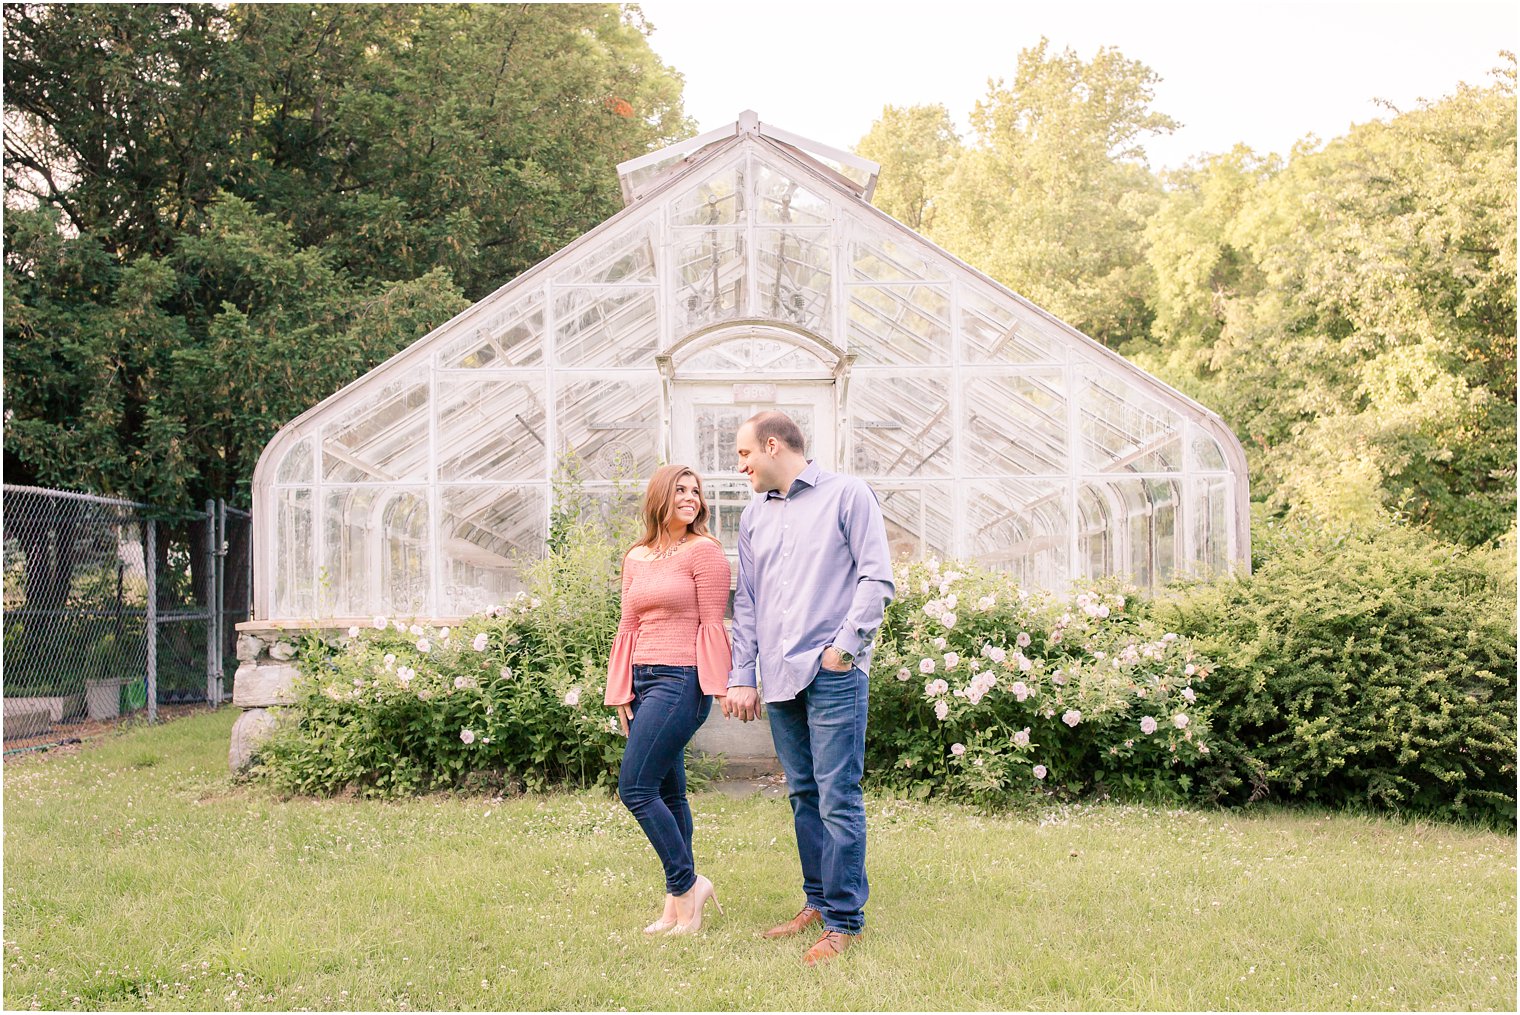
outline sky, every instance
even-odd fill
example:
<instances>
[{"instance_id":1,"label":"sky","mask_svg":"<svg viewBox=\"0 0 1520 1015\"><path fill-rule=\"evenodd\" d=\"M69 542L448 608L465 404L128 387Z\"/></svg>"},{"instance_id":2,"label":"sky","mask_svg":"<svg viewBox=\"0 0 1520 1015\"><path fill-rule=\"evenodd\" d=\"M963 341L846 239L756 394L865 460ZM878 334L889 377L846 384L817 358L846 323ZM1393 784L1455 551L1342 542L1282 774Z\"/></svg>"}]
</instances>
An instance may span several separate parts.
<instances>
[{"instance_id":1,"label":"sky","mask_svg":"<svg viewBox=\"0 0 1520 1015\"><path fill-rule=\"evenodd\" d=\"M887 105L944 104L964 135L973 105L987 94L989 78L1013 79L1018 53L1046 36L1055 50L1071 47L1086 61L1106 44L1147 65L1161 77L1152 107L1184 124L1175 134L1152 137L1146 145L1153 169L1174 168L1196 156L1227 151L1237 143L1284 155L1306 134L1329 140L1355 124L1392 115L1376 99L1406 110L1451 93L1461 81L1487 85L1503 51L1520 49L1520 5L1512 2L1354 2L1350 0L1215 0L1211 2L973 2L958 0L847 2L779 0L743 4L713 0L645 0L639 6L654 30L649 42L661 58L685 76L685 108L704 132L733 122L742 109L755 109L762 121L836 148L852 149Z\"/></svg>"}]
</instances>

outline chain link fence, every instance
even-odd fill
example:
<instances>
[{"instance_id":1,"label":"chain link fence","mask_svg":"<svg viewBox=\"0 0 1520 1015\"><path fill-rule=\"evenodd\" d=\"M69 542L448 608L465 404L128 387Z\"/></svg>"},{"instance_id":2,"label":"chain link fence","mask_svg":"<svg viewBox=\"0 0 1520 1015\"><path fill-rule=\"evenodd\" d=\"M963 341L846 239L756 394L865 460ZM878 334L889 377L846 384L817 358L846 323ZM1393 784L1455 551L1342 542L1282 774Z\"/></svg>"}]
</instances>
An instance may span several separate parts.
<instances>
[{"instance_id":1,"label":"chain link fence","mask_svg":"<svg viewBox=\"0 0 1520 1015\"><path fill-rule=\"evenodd\" d=\"M6 485L3 489L4 738L7 750L27 739L66 737L71 728L143 715L153 721L160 704L222 703L235 667L235 623L249 618L251 598L251 515L212 501L203 512L173 516L146 504L70 492Z\"/></svg>"}]
</instances>

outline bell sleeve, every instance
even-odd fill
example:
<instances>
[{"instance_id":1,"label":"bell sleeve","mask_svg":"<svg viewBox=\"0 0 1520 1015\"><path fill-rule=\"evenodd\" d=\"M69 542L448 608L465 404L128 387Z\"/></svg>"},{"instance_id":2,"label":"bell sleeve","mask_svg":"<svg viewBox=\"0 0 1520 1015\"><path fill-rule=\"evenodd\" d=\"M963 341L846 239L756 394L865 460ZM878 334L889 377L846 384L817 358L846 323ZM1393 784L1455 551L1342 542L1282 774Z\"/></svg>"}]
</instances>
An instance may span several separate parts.
<instances>
[{"instance_id":1,"label":"bell sleeve","mask_svg":"<svg viewBox=\"0 0 1520 1015\"><path fill-rule=\"evenodd\" d=\"M724 625L724 616L729 596L731 571L722 549L715 541L693 551L693 575L696 591L698 620L696 651L699 684L703 693L709 695L726 695L732 661L730 641Z\"/></svg>"},{"instance_id":2,"label":"bell sleeve","mask_svg":"<svg viewBox=\"0 0 1520 1015\"><path fill-rule=\"evenodd\" d=\"M607 686L603 704L610 706L627 704L633 701L632 668L639 627L637 615L630 608L628 595L631 582L631 574L628 566L629 562L625 557L622 576L621 619L609 656Z\"/></svg>"}]
</instances>

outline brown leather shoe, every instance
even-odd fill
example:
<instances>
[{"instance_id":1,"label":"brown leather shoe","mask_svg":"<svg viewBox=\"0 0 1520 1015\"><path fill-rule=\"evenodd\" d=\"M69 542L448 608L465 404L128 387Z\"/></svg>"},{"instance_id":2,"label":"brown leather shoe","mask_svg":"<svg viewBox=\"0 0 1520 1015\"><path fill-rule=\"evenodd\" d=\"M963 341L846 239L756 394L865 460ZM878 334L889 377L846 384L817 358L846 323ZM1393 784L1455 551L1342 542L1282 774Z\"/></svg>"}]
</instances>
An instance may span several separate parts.
<instances>
[{"instance_id":1,"label":"brown leather shoe","mask_svg":"<svg viewBox=\"0 0 1520 1015\"><path fill-rule=\"evenodd\" d=\"M810 907L803 907L795 917L788 921L763 932L762 937L766 939L782 938L799 934L811 924L821 922L821 913Z\"/></svg>"},{"instance_id":2,"label":"brown leather shoe","mask_svg":"<svg viewBox=\"0 0 1520 1015\"><path fill-rule=\"evenodd\" d=\"M805 966L811 967L823 964L830 961L851 946L858 939L860 935L850 935L834 930L827 930L803 957L802 961Z\"/></svg>"}]
</instances>

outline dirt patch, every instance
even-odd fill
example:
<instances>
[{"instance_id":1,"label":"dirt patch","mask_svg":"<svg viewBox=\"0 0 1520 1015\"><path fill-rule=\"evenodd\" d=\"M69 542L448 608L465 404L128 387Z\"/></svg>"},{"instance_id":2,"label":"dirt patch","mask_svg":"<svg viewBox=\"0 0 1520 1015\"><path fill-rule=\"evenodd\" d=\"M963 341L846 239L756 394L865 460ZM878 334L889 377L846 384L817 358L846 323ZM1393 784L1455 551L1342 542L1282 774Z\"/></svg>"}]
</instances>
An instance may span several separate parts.
<instances>
[{"instance_id":1,"label":"dirt patch","mask_svg":"<svg viewBox=\"0 0 1520 1015\"><path fill-rule=\"evenodd\" d=\"M89 742L147 724L146 710L129 716L97 721L84 720L70 723L57 723L45 734L5 741L3 760L6 765L21 763L76 753ZM185 704L181 705L159 705L157 718L161 723L213 710L205 704Z\"/></svg>"}]
</instances>

